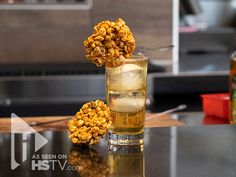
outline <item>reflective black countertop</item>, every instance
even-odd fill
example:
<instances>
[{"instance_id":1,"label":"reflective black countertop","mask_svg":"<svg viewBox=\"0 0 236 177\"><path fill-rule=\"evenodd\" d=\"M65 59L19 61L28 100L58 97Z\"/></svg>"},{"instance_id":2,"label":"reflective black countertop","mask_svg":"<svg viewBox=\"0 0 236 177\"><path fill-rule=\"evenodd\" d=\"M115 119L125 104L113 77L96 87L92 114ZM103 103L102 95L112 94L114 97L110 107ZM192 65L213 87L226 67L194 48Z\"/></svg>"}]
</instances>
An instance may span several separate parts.
<instances>
[{"instance_id":1,"label":"reflective black countertop","mask_svg":"<svg viewBox=\"0 0 236 177\"><path fill-rule=\"evenodd\" d=\"M145 128L145 139L144 152L138 150L137 147L129 148L124 151L119 149L115 152L108 151L108 145L106 139L102 140L98 145L93 146L89 149L84 147L79 147L73 146L70 142L66 131L58 132L47 131L41 133L49 142L36 152L34 152L35 146L35 134L30 134L26 135L25 141L23 136L19 134L15 134L15 150L11 146L11 134L0 134L0 159L1 163L0 167L0 177L13 176L30 177L41 176L45 177L58 176L62 177L69 176L79 176L83 177L94 176L112 176L123 177L127 176L164 177L232 177L236 176L236 125L218 125L204 126L200 125L198 126L190 126L159 128ZM11 170L11 158L20 165L15 170ZM26 155L21 154L26 150ZM26 160L22 163L24 156ZM24 144L28 144L23 149ZM15 153L15 158L13 155L13 150Z\"/></svg>"}]
</instances>

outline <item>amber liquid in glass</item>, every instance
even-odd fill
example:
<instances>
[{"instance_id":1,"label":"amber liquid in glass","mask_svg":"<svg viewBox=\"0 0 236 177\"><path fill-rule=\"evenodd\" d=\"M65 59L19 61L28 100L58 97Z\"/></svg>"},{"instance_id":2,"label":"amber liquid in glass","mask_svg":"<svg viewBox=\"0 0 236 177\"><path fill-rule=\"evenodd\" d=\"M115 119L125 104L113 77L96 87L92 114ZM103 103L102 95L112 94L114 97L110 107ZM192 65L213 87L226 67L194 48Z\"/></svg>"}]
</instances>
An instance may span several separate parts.
<instances>
[{"instance_id":1,"label":"amber liquid in glass","mask_svg":"<svg viewBox=\"0 0 236 177\"><path fill-rule=\"evenodd\" d=\"M142 106L135 112L134 112L127 110L127 112L116 111L116 110L111 109L112 122L111 128L110 130L116 133L129 134L138 134L143 132L145 115L145 91L140 89L141 90L138 90L126 93L122 92L117 92L111 91L108 95L114 99L116 99L116 97L131 97L128 95L132 95L133 98L130 99L132 99L134 98L141 102L143 102ZM124 103L123 106L131 106L129 105Z\"/></svg>"}]
</instances>

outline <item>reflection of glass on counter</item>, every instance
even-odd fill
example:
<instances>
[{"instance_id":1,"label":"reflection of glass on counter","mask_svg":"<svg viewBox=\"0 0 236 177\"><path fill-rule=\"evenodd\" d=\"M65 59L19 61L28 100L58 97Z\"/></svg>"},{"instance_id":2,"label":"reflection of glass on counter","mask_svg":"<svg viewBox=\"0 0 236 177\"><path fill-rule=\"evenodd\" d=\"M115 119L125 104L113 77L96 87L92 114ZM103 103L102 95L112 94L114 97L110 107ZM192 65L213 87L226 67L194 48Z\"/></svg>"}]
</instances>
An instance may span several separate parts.
<instances>
[{"instance_id":1,"label":"reflection of glass on counter","mask_svg":"<svg viewBox=\"0 0 236 177\"><path fill-rule=\"evenodd\" d=\"M110 145L110 149L108 155L108 160L110 177L145 177L145 172L144 151L144 147L143 145L133 146L120 146Z\"/></svg>"},{"instance_id":2,"label":"reflection of glass on counter","mask_svg":"<svg viewBox=\"0 0 236 177\"><path fill-rule=\"evenodd\" d=\"M97 151L91 148L83 146L79 147L78 145L78 147L74 147L72 148L68 157L68 164L73 165L80 176L81 177L108 177L109 175L109 169L107 163L103 161L103 159Z\"/></svg>"}]
</instances>

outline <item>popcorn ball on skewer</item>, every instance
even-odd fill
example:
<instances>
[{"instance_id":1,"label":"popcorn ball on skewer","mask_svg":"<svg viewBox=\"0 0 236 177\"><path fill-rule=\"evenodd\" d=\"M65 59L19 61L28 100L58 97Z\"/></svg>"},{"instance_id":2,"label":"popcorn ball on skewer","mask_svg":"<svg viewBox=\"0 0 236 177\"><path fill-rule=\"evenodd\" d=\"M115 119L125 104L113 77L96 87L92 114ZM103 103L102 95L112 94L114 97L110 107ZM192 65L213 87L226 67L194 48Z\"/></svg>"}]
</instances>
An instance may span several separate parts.
<instances>
[{"instance_id":1,"label":"popcorn ball on skewer","mask_svg":"<svg viewBox=\"0 0 236 177\"><path fill-rule=\"evenodd\" d=\"M99 67L104 65L104 64L109 67L115 67L119 66L124 63L126 58L129 58L132 54L135 48L135 40L132 33L129 28L121 18L119 18L116 22L112 22L107 20L102 22L101 22L94 27L94 32L88 39L84 41L84 45L86 48L86 56L91 62L97 64L95 65Z\"/></svg>"}]
</instances>

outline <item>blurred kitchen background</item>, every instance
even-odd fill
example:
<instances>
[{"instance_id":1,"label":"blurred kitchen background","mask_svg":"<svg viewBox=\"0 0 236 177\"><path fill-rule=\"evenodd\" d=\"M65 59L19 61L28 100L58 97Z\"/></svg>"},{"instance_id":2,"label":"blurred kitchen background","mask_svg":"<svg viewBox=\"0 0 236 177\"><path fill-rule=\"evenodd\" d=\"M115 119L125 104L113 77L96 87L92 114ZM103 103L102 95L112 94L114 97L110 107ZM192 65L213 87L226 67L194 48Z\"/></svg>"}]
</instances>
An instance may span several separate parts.
<instances>
[{"instance_id":1,"label":"blurred kitchen background","mask_svg":"<svg viewBox=\"0 0 236 177\"><path fill-rule=\"evenodd\" d=\"M236 49L236 0L148 0L24 0L0 0L0 117L9 116L13 112L20 116L43 115L70 115L75 113L84 102L96 99L105 99L105 83L104 68L98 68L86 60L84 51L83 42L92 32L92 27L102 20L115 20L120 17L124 19L133 32L137 43L136 53L142 48L152 48L171 45L175 45L174 50L159 51L155 50L147 51L146 55L150 58L149 63L148 92L147 107L149 111L162 111L183 104L188 104L188 110L201 110L201 99L199 95L203 93L228 92L228 74L230 53Z\"/></svg>"}]
</instances>

